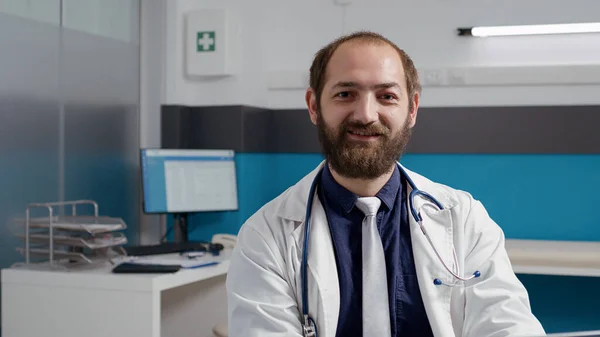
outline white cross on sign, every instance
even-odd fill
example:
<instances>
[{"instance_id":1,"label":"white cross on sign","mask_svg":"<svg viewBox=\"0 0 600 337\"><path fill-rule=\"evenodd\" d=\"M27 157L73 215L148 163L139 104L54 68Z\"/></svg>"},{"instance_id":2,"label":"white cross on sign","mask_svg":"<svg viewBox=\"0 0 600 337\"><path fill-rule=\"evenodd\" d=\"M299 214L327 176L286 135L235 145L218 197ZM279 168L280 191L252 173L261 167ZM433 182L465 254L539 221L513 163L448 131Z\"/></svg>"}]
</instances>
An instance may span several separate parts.
<instances>
[{"instance_id":1,"label":"white cross on sign","mask_svg":"<svg viewBox=\"0 0 600 337\"><path fill-rule=\"evenodd\" d=\"M197 35L197 52L215 51L215 32L213 31L206 31L204 32L198 32Z\"/></svg>"}]
</instances>

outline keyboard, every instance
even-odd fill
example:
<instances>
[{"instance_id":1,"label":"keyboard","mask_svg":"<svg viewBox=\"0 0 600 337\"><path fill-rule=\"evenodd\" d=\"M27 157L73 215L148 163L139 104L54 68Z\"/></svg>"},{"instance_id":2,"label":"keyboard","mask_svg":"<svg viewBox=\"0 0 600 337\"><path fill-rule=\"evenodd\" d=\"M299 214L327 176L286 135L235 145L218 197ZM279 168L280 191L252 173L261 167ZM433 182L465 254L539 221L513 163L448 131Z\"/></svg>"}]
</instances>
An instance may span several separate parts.
<instances>
[{"instance_id":1,"label":"keyboard","mask_svg":"<svg viewBox=\"0 0 600 337\"><path fill-rule=\"evenodd\" d=\"M112 269L113 273L127 274L138 273L173 273L178 271L182 268L181 265L171 265L149 264L139 264L126 262L118 265Z\"/></svg>"},{"instance_id":2,"label":"keyboard","mask_svg":"<svg viewBox=\"0 0 600 337\"><path fill-rule=\"evenodd\" d=\"M220 251L225 247L222 244L199 241L193 241L191 242L170 242L152 245L145 245L125 246L123 247L129 256L141 256L154 255L189 252L194 251L199 251L211 253L214 255L219 255Z\"/></svg>"}]
</instances>

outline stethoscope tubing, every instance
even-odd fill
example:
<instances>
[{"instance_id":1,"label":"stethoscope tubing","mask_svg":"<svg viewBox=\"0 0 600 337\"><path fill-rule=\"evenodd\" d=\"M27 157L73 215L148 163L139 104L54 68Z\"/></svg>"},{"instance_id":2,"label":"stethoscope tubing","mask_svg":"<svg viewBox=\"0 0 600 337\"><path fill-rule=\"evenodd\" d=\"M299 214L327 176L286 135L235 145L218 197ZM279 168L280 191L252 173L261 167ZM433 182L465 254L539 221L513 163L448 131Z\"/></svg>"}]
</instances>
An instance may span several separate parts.
<instances>
[{"instance_id":1,"label":"stethoscope tubing","mask_svg":"<svg viewBox=\"0 0 600 337\"><path fill-rule=\"evenodd\" d=\"M467 281L481 276L480 272L476 271L470 276L465 278L461 276L456 252L453 249L453 256L457 271L451 270L439 253L423 225L423 219L419 212L415 209L413 200L417 196L421 196L433 203L441 210L444 210L443 205L438 200L428 193L418 189L410 177L406 173L398 163L399 168L403 174L412 190L409 196L409 208L412 216L418 224L432 249L443 266L452 276L461 281ZM313 320L309 317L308 310L307 268L308 251L310 228L310 219L312 211L312 205L318 182L322 174L322 168L317 174L311 185L309 193L305 218L304 237L301 269L302 289L302 309L304 324L312 324L316 328ZM433 281L435 285L442 285L446 283L437 278ZM453 287L456 283L446 284Z\"/></svg>"}]
</instances>

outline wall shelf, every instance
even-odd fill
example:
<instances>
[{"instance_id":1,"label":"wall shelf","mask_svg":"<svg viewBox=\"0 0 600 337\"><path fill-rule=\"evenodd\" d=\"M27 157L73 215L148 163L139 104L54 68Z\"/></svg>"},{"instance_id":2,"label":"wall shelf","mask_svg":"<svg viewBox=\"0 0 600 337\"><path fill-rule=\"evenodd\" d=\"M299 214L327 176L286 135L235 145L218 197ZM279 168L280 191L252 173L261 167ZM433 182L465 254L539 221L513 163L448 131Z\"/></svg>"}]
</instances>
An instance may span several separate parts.
<instances>
[{"instance_id":1,"label":"wall shelf","mask_svg":"<svg viewBox=\"0 0 600 337\"><path fill-rule=\"evenodd\" d=\"M554 275L569 276L583 276L600 277L600 242L564 241L531 240L511 239L506 239L506 247L515 273L520 274Z\"/></svg>"}]
</instances>

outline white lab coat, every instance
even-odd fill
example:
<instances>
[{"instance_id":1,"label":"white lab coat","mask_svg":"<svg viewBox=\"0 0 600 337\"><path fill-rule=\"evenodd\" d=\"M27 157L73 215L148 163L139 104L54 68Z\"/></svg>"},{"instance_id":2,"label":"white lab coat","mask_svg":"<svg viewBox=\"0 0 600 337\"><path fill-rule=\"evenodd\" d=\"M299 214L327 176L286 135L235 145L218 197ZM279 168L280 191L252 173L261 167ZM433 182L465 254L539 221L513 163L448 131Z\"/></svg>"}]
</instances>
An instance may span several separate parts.
<instances>
[{"instance_id":1,"label":"white lab coat","mask_svg":"<svg viewBox=\"0 0 600 337\"><path fill-rule=\"evenodd\" d=\"M453 249L455 249L462 275L471 275L476 269L482 273L480 277L454 287L433 284L434 278L440 278L447 284L455 280L442 266L414 219L409 215L416 270L424 305L435 337L463 336L468 337L532 336L546 335L543 328L530 311L528 294L513 272L504 244L504 233L488 215L482 204L467 193L431 181L413 172L406 170L418 188L433 195L445 208L440 212L428 201L420 197L415 198L415 205L420 211L429 236L450 268L453 264ZM227 278L229 337L244 337L301 336L301 260L305 212L310 186L322 163L317 168L251 216L240 230ZM309 313L316 321L319 337L335 337L340 304L339 285L333 246L324 210L316 195L313 202L308 265Z\"/></svg>"}]
</instances>

